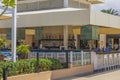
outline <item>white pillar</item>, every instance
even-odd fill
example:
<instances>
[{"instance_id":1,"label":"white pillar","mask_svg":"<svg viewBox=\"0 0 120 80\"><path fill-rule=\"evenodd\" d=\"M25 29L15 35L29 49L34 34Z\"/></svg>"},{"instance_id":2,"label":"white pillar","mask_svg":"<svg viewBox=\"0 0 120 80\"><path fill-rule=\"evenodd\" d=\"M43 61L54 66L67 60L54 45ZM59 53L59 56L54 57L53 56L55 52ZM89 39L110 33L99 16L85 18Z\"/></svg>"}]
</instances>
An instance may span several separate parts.
<instances>
[{"instance_id":1,"label":"white pillar","mask_svg":"<svg viewBox=\"0 0 120 80\"><path fill-rule=\"evenodd\" d=\"M67 8L68 6L68 0L64 0L64 7Z\"/></svg>"},{"instance_id":2,"label":"white pillar","mask_svg":"<svg viewBox=\"0 0 120 80\"><path fill-rule=\"evenodd\" d=\"M74 36L75 42L75 46L77 50L78 48L78 38L76 33Z\"/></svg>"},{"instance_id":3,"label":"white pillar","mask_svg":"<svg viewBox=\"0 0 120 80\"><path fill-rule=\"evenodd\" d=\"M68 50L68 26L64 26L64 44L65 50Z\"/></svg>"},{"instance_id":4,"label":"white pillar","mask_svg":"<svg viewBox=\"0 0 120 80\"><path fill-rule=\"evenodd\" d=\"M100 40L99 44L100 48L103 48L104 47L105 49L106 45L106 34L100 34Z\"/></svg>"},{"instance_id":5,"label":"white pillar","mask_svg":"<svg viewBox=\"0 0 120 80\"><path fill-rule=\"evenodd\" d=\"M16 34L17 20L17 15L16 17L17 9L17 0L15 0L15 3L16 5L12 12L12 42L11 40L12 46L12 50L13 58L13 62L16 62Z\"/></svg>"}]
</instances>

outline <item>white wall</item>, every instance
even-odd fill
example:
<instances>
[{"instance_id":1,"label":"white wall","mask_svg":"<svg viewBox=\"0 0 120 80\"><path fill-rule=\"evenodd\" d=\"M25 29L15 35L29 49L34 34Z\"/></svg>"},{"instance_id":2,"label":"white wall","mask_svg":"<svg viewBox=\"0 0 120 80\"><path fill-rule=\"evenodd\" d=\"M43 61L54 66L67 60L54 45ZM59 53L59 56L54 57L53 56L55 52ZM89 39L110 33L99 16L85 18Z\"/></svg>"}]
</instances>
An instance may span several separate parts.
<instances>
[{"instance_id":1,"label":"white wall","mask_svg":"<svg viewBox=\"0 0 120 80\"><path fill-rule=\"evenodd\" d=\"M91 10L90 13L90 24L102 26L108 27L119 28L120 28L120 17L118 16L116 16L108 14L101 12L99 12Z\"/></svg>"}]
</instances>

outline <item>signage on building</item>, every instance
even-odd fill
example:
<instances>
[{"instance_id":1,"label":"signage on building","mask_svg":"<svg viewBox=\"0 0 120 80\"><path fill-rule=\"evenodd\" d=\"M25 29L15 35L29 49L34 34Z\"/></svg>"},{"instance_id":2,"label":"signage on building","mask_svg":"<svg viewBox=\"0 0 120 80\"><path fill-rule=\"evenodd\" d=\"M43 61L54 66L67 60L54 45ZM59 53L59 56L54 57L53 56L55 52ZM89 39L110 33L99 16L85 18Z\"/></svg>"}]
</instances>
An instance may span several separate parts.
<instances>
[{"instance_id":1,"label":"signage on building","mask_svg":"<svg viewBox=\"0 0 120 80\"><path fill-rule=\"evenodd\" d=\"M43 28L41 27L37 28L35 28L35 40L41 40L42 38L42 36Z\"/></svg>"},{"instance_id":2,"label":"signage on building","mask_svg":"<svg viewBox=\"0 0 120 80\"><path fill-rule=\"evenodd\" d=\"M82 27L81 28L81 32L80 30L81 34L81 40L98 40L98 27L96 26L84 26Z\"/></svg>"},{"instance_id":3,"label":"signage on building","mask_svg":"<svg viewBox=\"0 0 120 80\"><path fill-rule=\"evenodd\" d=\"M25 38L25 29L23 28L18 28L17 31L17 40L24 40ZM11 40L12 35L11 37L12 32L11 28L7 28L6 31L6 35L7 33L6 38L9 40Z\"/></svg>"},{"instance_id":4,"label":"signage on building","mask_svg":"<svg viewBox=\"0 0 120 80\"><path fill-rule=\"evenodd\" d=\"M17 31L17 40L24 40L25 38L25 29L23 28L18 28Z\"/></svg>"},{"instance_id":5,"label":"signage on building","mask_svg":"<svg viewBox=\"0 0 120 80\"><path fill-rule=\"evenodd\" d=\"M6 28L6 38L9 40L11 40L11 36L12 32L11 34L11 28Z\"/></svg>"}]
</instances>

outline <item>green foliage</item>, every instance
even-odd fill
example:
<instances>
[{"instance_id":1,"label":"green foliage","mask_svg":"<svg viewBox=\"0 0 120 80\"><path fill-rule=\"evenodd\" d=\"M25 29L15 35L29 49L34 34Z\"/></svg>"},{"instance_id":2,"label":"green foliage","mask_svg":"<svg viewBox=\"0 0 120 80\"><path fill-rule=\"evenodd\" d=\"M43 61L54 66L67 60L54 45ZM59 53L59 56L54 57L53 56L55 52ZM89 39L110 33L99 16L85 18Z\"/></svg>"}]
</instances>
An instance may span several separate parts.
<instances>
[{"instance_id":1,"label":"green foliage","mask_svg":"<svg viewBox=\"0 0 120 80\"><path fill-rule=\"evenodd\" d=\"M40 65L40 71L45 71L50 70L52 65L52 61L46 58L47 59L42 58L44 59L40 59L39 63Z\"/></svg>"},{"instance_id":2,"label":"green foliage","mask_svg":"<svg viewBox=\"0 0 120 80\"><path fill-rule=\"evenodd\" d=\"M0 62L0 76L2 76L2 69L6 67L8 68L8 76L12 76L21 74L25 74L34 73L35 72L36 64L36 59L34 58L32 59L30 59L20 60L14 63L15 62ZM40 58L39 63L39 67L40 71L44 71L53 70L64 68L60 62L58 60L54 59L44 58Z\"/></svg>"},{"instance_id":3,"label":"green foliage","mask_svg":"<svg viewBox=\"0 0 120 80\"><path fill-rule=\"evenodd\" d=\"M17 49L17 53L24 54L28 54L30 52L29 47L30 46L22 44L18 46Z\"/></svg>"},{"instance_id":4,"label":"green foliage","mask_svg":"<svg viewBox=\"0 0 120 80\"><path fill-rule=\"evenodd\" d=\"M100 11L108 14L116 15L119 15L118 11L117 11L113 9L104 9Z\"/></svg>"},{"instance_id":5,"label":"green foliage","mask_svg":"<svg viewBox=\"0 0 120 80\"><path fill-rule=\"evenodd\" d=\"M16 8L15 7L15 0L2 0L2 2L4 9L0 15L1 16L7 11L8 7Z\"/></svg>"},{"instance_id":6,"label":"green foliage","mask_svg":"<svg viewBox=\"0 0 120 80\"><path fill-rule=\"evenodd\" d=\"M0 38L0 49L3 48L4 44L5 44L4 40Z\"/></svg>"},{"instance_id":7,"label":"green foliage","mask_svg":"<svg viewBox=\"0 0 120 80\"><path fill-rule=\"evenodd\" d=\"M23 59L27 58L28 53L30 52L29 47L30 46L22 44L17 47L17 52L19 55L19 59Z\"/></svg>"},{"instance_id":8,"label":"green foliage","mask_svg":"<svg viewBox=\"0 0 120 80\"><path fill-rule=\"evenodd\" d=\"M52 64L51 68L52 70L61 69L63 68L63 66L60 62L59 60L55 59L48 59L51 60Z\"/></svg>"},{"instance_id":9,"label":"green foliage","mask_svg":"<svg viewBox=\"0 0 120 80\"><path fill-rule=\"evenodd\" d=\"M1 2L5 5L3 6L8 6L14 8L15 8L15 0L4 0Z\"/></svg>"}]
</instances>

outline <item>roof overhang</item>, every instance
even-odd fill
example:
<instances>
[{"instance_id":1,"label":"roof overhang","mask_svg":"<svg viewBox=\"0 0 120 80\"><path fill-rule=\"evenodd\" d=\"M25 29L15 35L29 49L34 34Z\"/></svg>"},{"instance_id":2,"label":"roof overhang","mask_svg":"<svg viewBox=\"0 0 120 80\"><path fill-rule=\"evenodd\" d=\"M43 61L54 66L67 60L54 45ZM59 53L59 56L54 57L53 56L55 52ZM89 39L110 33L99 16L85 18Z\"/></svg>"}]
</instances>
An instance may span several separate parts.
<instances>
[{"instance_id":1,"label":"roof overhang","mask_svg":"<svg viewBox=\"0 0 120 80\"><path fill-rule=\"evenodd\" d=\"M92 4L96 4L103 3L106 1L104 0L86 0Z\"/></svg>"},{"instance_id":2,"label":"roof overhang","mask_svg":"<svg viewBox=\"0 0 120 80\"><path fill-rule=\"evenodd\" d=\"M62 8L60 9L55 9L47 10L35 11L25 12L21 12L16 15L27 15L36 14L49 13L54 13L65 12L74 11L87 10L83 8Z\"/></svg>"},{"instance_id":3,"label":"roof overhang","mask_svg":"<svg viewBox=\"0 0 120 80\"><path fill-rule=\"evenodd\" d=\"M90 10L86 10L80 9L82 10L77 9L73 9L72 7L72 9L68 8L69 9L61 9L49 10L37 11L27 12L17 13L18 17L17 27L31 27L48 26L54 26L71 25L75 26L86 25L93 25L107 27L116 28L120 29L120 17L111 15L109 14L107 14L100 12ZM5 21L0 21L0 25L1 29L5 24L6 28L8 27L11 27L10 21L6 20L8 21L3 20Z\"/></svg>"},{"instance_id":4,"label":"roof overhang","mask_svg":"<svg viewBox=\"0 0 120 80\"><path fill-rule=\"evenodd\" d=\"M49 1L47 0L18 0L18 4L29 3L31 3L41 1Z\"/></svg>"},{"instance_id":5,"label":"roof overhang","mask_svg":"<svg viewBox=\"0 0 120 80\"><path fill-rule=\"evenodd\" d=\"M12 18L9 16L0 16L0 20L4 20Z\"/></svg>"},{"instance_id":6,"label":"roof overhang","mask_svg":"<svg viewBox=\"0 0 120 80\"><path fill-rule=\"evenodd\" d=\"M97 4L104 3L106 1L104 0L74 0L85 4Z\"/></svg>"}]
</instances>

